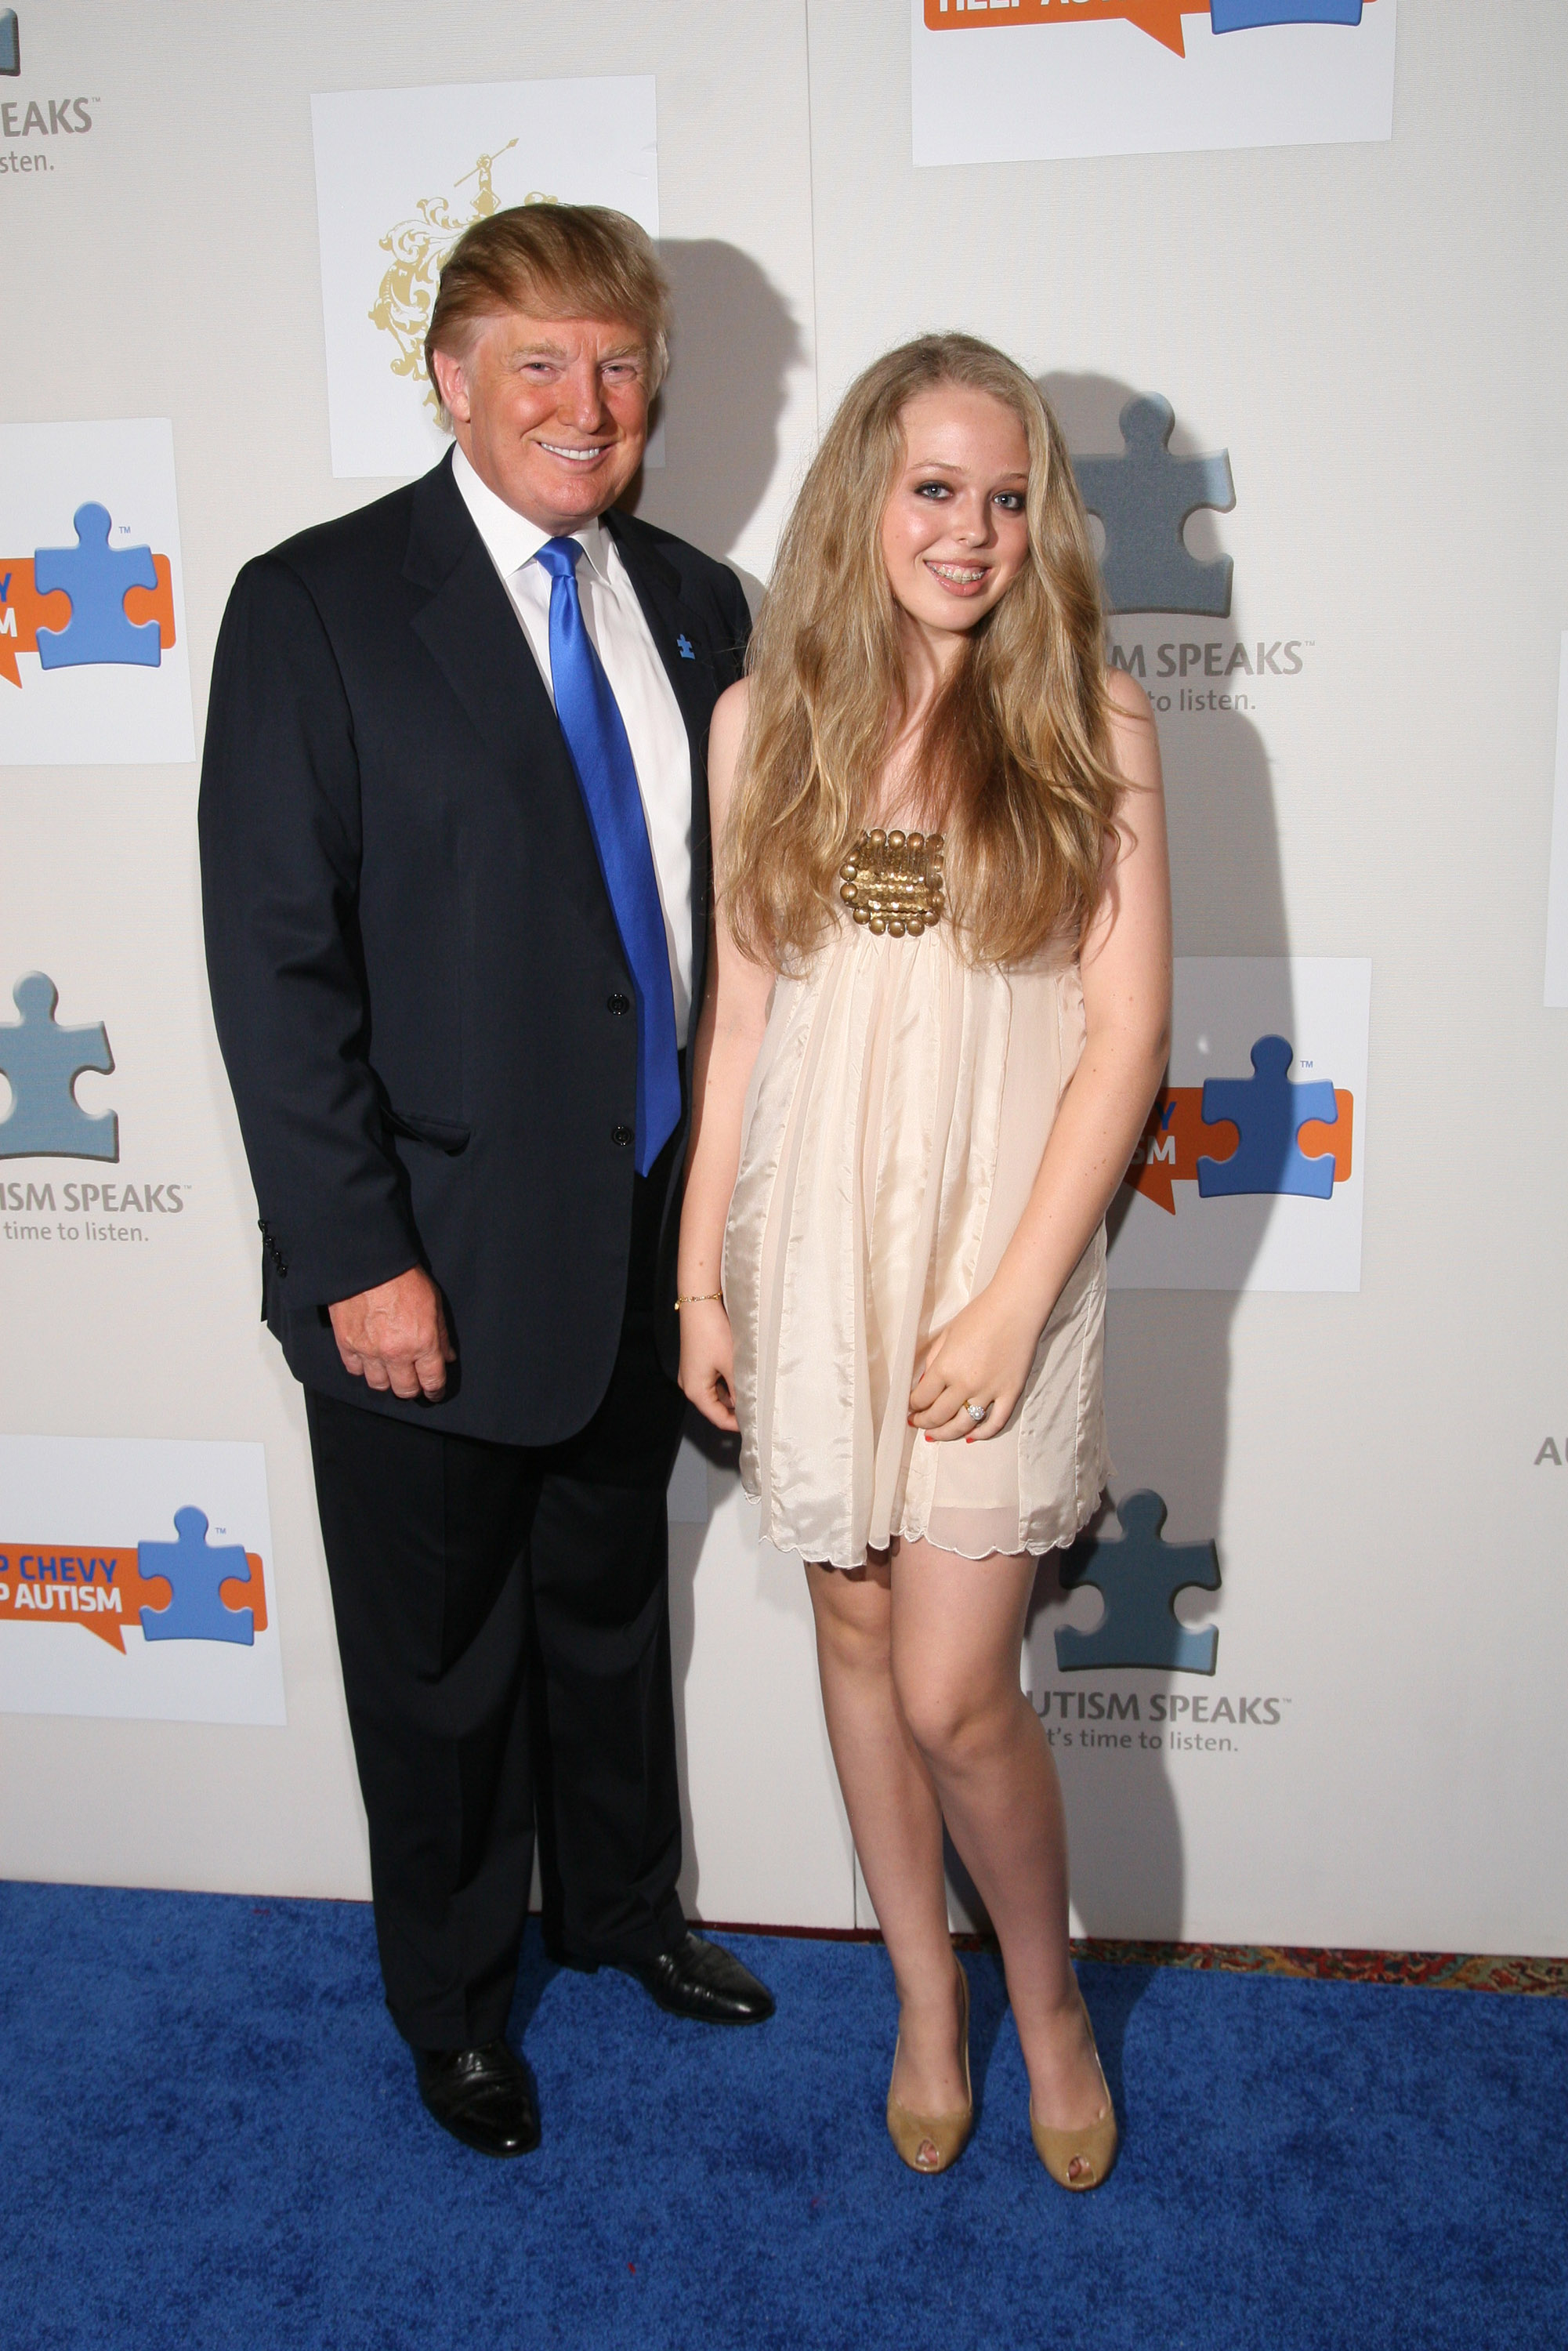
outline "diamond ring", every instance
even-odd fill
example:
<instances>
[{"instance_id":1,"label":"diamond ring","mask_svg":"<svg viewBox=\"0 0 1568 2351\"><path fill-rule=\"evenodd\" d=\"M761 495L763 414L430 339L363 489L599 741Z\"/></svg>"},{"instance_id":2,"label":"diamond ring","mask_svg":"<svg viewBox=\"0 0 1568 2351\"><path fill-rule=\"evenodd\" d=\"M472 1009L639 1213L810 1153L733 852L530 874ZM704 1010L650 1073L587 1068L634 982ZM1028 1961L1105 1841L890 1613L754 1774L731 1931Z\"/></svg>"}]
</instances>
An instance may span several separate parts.
<instances>
[{"instance_id":1,"label":"diamond ring","mask_svg":"<svg viewBox=\"0 0 1568 2351\"><path fill-rule=\"evenodd\" d=\"M977 1426L986 1419L991 1405L979 1404L967 1399L964 1408Z\"/></svg>"}]
</instances>

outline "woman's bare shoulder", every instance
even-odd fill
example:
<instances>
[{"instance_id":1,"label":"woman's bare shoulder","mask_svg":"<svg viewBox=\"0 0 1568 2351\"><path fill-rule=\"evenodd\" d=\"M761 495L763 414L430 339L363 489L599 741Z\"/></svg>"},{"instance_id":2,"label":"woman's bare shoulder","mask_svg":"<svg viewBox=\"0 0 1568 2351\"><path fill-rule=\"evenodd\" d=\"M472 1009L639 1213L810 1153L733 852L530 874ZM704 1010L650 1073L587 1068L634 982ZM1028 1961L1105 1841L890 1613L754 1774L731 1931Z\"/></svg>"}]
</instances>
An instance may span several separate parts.
<instances>
[{"instance_id":1,"label":"woman's bare shoulder","mask_svg":"<svg viewBox=\"0 0 1568 2351\"><path fill-rule=\"evenodd\" d=\"M744 677L722 692L714 705L710 724L710 740L727 750L732 764L743 733L748 705L749 680Z\"/></svg>"},{"instance_id":2,"label":"woman's bare shoulder","mask_svg":"<svg viewBox=\"0 0 1568 2351\"><path fill-rule=\"evenodd\" d=\"M1146 691L1125 670L1113 666L1106 673L1106 690L1113 713L1120 718L1153 726L1153 715Z\"/></svg>"},{"instance_id":3,"label":"woman's bare shoulder","mask_svg":"<svg viewBox=\"0 0 1568 2351\"><path fill-rule=\"evenodd\" d=\"M744 678L725 690L715 704L710 720L707 761L711 813L716 832L722 834L727 817L729 801L747 717L748 704L748 681Z\"/></svg>"},{"instance_id":4,"label":"woman's bare shoulder","mask_svg":"<svg viewBox=\"0 0 1568 2351\"><path fill-rule=\"evenodd\" d=\"M1135 680L1114 667L1107 675L1107 696L1110 705L1110 732L1113 764L1129 786L1144 789L1160 789L1161 775L1158 739L1154 715L1147 695Z\"/></svg>"}]
</instances>

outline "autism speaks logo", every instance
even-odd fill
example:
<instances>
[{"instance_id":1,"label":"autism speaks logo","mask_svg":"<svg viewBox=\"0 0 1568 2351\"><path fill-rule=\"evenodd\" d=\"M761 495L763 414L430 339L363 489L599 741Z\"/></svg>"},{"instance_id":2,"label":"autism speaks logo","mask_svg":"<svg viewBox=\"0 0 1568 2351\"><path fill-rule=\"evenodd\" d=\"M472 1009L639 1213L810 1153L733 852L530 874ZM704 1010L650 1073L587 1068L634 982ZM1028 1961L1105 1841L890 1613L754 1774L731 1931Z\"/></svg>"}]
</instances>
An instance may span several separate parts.
<instances>
[{"instance_id":1,"label":"autism speaks logo","mask_svg":"<svg viewBox=\"0 0 1568 2351\"><path fill-rule=\"evenodd\" d=\"M173 1438L0 1436L0 1713L283 1725L287 1720L264 1448L259 1443Z\"/></svg>"},{"instance_id":2,"label":"autism speaks logo","mask_svg":"<svg viewBox=\"0 0 1568 2351\"><path fill-rule=\"evenodd\" d=\"M100 664L157 668L176 640L171 559L144 545L110 545L113 519L106 506L89 500L74 512L75 547L37 548L30 556L0 556L0 677L21 688L19 653L37 653L43 673Z\"/></svg>"},{"instance_id":3,"label":"autism speaks logo","mask_svg":"<svg viewBox=\"0 0 1568 2351\"><path fill-rule=\"evenodd\" d=\"M1124 1182L1175 1217L1175 1183L1196 1181L1200 1200L1262 1195L1326 1200L1351 1177L1354 1094L1328 1081L1291 1081L1294 1049L1284 1037L1264 1036L1251 1049L1253 1074L1250 1079L1206 1079L1202 1084L1161 1088Z\"/></svg>"},{"instance_id":4,"label":"autism speaks logo","mask_svg":"<svg viewBox=\"0 0 1568 2351\"><path fill-rule=\"evenodd\" d=\"M1216 36L1285 25L1327 25L1357 27L1363 23L1364 0L1208 0L1207 7L1193 7L1185 0L925 0L925 22L931 30L977 29L980 26L1074 24L1110 19L1125 20L1181 57L1186 56L1182 16L1207 15Z\"/></svg>"},{"instance_id":5,"label":"autism speaks logo","mask_svg":"<svg viewBox=\"0 0 1568 2351\"><path fill-rule=\"evenodd\" d=\"M66 423L0 423L0 766L169 764L195 758L184 617L172 426L163 418Z\"/></svg>"},{"instance_id":6,"label":"autism speaks logo","mask_svg":"<svg viewBox=\"0 0 1568 2351\"><path fill-rule=\"evenodd\" d=\"M1177 957L1175 962L1169 1068L1117 1195L1108 1269L1112 1288L1197 1290L1353 1291L1360 1288L1372 966L1364 959L1328 957Z\"/></svg>"},{"instance_id":7,"label":"autism speaks logo","mask_svg":"<svg viewBox=\"0 0 1568 2351\"><path fill-rule=\"evenodd\" d=\"M76 1099L77 1081L88 1074L108 1076L116 1067L105 1023L67 1024L57 1019L58 989L47 973L32 970L16 981L11 993L20 1019L0 1023L0 1074L10 1105L0 1117L0 1163L61 1158L115 1165L121 1155L120 1118L113 1107L86 1108ZM158 1228L147 1220L183 1215L189 1182L149 1181L140 1172L108 1182L60 1182L57 1200L57 1176L16 1178L0 1172L0 1243L145 1243Z\"/></svg>"},{"instance_id":8,"label":"autism speaks logo","mask_svg":"<svg viewBox=\"0 0 1568 2351\"><path fill-rule=\"evenodd\" d=\"M188 1505L173 1513L176 1541L142 1541L133 1547L85 1547L74 1551L43 1543L0 1543L0 1620L72 1626L87 1631L124 1655L123 1626L138 1626L145 1642L203 1641L252 1646L267 1622L263 1561L241 1544L211 1541L207 1515Z\"/></svg>"}]
</instances>

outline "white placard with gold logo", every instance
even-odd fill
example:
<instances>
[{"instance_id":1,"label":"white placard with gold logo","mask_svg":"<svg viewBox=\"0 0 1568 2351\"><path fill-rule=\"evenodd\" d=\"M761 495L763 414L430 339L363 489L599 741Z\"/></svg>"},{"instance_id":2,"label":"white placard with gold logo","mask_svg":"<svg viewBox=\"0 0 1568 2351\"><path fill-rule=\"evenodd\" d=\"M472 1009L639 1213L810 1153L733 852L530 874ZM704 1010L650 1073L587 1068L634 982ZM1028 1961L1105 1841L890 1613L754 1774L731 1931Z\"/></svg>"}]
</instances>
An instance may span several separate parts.
<instances>
[{"instance_id":1,"label":"white placard with gold logo","mask_svg":"<svg viewBox=\"0 0 1568 2351\"><path fill-rule=\"evenodd\" d=\"M655 90L651 75L343 92L311 98L333 474L339 477L414 475L426 470L447 447L424 371L423 343L442 262L465 227L503 207L532 201L591 203L614 206L658 235Z\"/></svg>"}]
</instances>

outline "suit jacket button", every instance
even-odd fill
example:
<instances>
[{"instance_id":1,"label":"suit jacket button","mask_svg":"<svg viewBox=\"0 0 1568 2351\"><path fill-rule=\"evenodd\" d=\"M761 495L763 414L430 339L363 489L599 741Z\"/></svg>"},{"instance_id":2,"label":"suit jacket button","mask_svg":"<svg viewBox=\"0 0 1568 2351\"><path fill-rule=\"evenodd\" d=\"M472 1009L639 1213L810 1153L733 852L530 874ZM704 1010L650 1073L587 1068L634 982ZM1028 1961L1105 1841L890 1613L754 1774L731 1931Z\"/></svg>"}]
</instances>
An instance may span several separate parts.
<instances>
[{"instance_id":1,"label":"suit jacket button","mask_svg":"<svg viewBox=\"0 0 1568 2351\"><path fill-rule=\"evenodd\" d=\"M618 991L612 993L607 999L607 1008L612 1015L622 1016L628 1013L631 1008L630 999L625 994Z\"/></svg>"},{"instance_id":2,"label":"suit jacket button","mask_svg":"<svg viewBox=\"0 0 1568 2351\"><path fill-rule=\"evenodd\" d=\"M617 1123L612 1129L612 1139L615 1145L622 1148L630 1148L634 1141L633 1128L623 1123Z\"/></svg>"}]
</instances>

